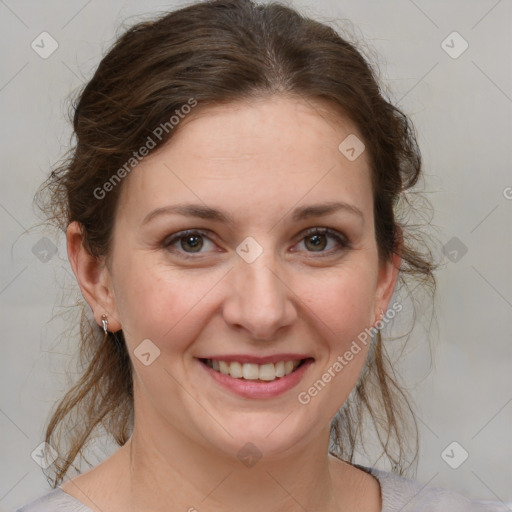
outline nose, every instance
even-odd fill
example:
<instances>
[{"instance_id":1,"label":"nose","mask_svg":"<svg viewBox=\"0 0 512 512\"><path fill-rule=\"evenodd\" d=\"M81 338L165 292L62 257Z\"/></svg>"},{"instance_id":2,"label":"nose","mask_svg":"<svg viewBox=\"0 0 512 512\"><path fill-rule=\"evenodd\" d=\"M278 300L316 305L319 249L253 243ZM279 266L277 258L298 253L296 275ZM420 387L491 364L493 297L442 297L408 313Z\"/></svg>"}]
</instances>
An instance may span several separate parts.
<instances>
[{"instance_id":1,"label":"nose","mask_svg":"<svg viewBox=\"0 0 512 512\"><path fill-rule=\"evenodd\" d=\"M272 256L268 256L264 253L252 263L247 263L241 258L235 263L235 267L229 274L229 281L227 285L227 296L224 302L223 313L225 321L234 328L246 330L251 339L267 341L275 339L278 335L278 331L293 324L297 317L297 312L293 290L293 283L286 282L290 280L289 275L282 272Z\"/></svg>"}]
</instances>

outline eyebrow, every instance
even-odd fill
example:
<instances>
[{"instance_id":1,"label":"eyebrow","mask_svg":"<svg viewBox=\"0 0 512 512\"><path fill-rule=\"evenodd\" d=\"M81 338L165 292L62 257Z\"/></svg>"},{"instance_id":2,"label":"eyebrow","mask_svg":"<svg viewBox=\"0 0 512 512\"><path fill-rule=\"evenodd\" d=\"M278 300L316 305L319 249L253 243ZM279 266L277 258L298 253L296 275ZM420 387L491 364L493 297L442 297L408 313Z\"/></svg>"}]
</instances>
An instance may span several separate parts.
<instances>
[{"instance_id":1,"label":"eyebrow","mask_svg":"<svg viewBox=\"0 0 512 512\"><path fill-rule=\"evenodd\" d=\"M220 222L230 226L234 225L234 218L229 214L220 210L209 207L203 204L193 204L176 204L157 208L146 215L141 224L142 225L146 224L156 217L164 215L179 215L193 217ZM296 222L310 218L328 215L336 212L341 211L357 216L364 221L364 216L361 210L354 205L344 202L327 202L298 207L293 211L292 220Z\"/></svg>"}]
</instances>

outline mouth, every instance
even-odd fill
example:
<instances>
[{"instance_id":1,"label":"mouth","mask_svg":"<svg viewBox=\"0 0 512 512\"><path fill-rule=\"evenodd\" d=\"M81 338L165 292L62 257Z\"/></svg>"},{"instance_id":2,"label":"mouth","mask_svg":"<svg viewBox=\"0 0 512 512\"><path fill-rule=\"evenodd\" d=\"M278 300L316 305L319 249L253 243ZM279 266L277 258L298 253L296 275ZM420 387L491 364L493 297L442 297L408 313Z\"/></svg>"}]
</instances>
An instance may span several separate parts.
<instances>
[{"instance_id":1,"label":"mouth","mask_svg":"<svg viewBox=\"0 0 512 512\"><path fill-rule=\"evenodd\" d=\"M244 363L237 361L227 361L216 359L210 359L200 358L199 361L204 365L216 372L239 380L252 381L270 382L285 378L295 372L301 367L307 363L313 361L313 358L298 359L290 360L284 360L273 363L258 364L254 363Z\"/></svg>"}]
</instances>

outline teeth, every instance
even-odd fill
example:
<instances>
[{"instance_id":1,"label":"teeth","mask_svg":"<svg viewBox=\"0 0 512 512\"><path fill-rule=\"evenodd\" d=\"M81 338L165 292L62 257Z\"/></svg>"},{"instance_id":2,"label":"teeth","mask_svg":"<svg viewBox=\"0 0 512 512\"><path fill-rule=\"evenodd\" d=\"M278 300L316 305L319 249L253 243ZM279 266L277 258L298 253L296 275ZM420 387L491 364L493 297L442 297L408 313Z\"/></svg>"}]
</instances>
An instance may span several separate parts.
<instances>
[{"instance_id":1,"label":"teeth","mask_svg":"<svg viewBox=\"0 0 512 512\"><path fill-rule=\"evenodd\" d=\"M275 363L269 363L261 365L251 363L229 362L218 360L213 360L207 359L206 364L212 369L221 373L238 379L243 378L247 380L258 380L271 381L283 377L292 373L300 364L301 360L289 361L282 361Z\"/></svg>"},{"instance_id":2,"label":"teeth","mask_svg":"<svg viewBox=\"0 0 512 512\"><path fill-rule=\"evenodd\" d=\"M222 361L219 361L219 369L221 373L225 374L229 374L229 366L226 362Z\"/></svg>"},{"instance_id":3,"label":"teeth","mask_svg":"<svg viewBox=\"0 0 512 512\"><path fill-rule=\"evenodd\" d=\"M261 365L259 368L259 379L262 380L270 381L275 379L276 377L275 365L272 363L268 363L270 364Z\"/></svg>"},{"instance_id":4,"label":"teeth","mask_svg":"<svg viewBox=\"0 0 512 512\"><path fill-rule=\"evenodd\" d=\"M256 364L247 364L247 363L242 365L242 370L243 378L247 380L257 380L259 377L259 366ZM231 375L231 364L230 367L230 375L235 377L236 379L236 371L234 375ZM237 364L236 362L235 365Z\"/></svg>"},{"instance_id":5,"label":"teeth","mask_svg":"<svg viewBox=\"0 0 512 512\"><path fill-rule=\"evenodd\" d=\"M243 367L240 363L236 362L234 362L230 364L226 364L227 368L228 368L228 372L232 377L236 378L240 378L245 377L243 371Z\"/></svg>"}]
</instances>

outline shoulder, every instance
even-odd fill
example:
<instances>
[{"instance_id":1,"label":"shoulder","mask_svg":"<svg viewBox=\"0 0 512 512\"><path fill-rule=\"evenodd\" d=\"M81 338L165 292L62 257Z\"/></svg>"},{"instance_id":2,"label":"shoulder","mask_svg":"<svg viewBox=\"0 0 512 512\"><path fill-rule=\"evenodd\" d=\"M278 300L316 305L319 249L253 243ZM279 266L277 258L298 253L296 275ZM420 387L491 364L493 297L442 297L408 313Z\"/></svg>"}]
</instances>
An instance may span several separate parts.
<instances>
[{"instance_id":1,"label":"shoulder","mask_svg":"<svg viewBox=\"0 0 512 512\"><path fill-rule=\"evenodd\" d=\"M91 512L91 510L83 504L59 488L56 488L17 509L16 512Z\"/></svg>"},{"instance_id":2,"label":"shoulder","mask_svg":"<svg viewBox=\"0 0 512 512\"><path fill-rule=\"evenodd\" d=\"M414 480L381 470L357 465L361 469L365 470L377 478L381 486L382 512L502 512L509 512L509 508L504 504L497 502L471 500L456 492L445 488L428 486Z\"/></svg>"}]
</instances>

